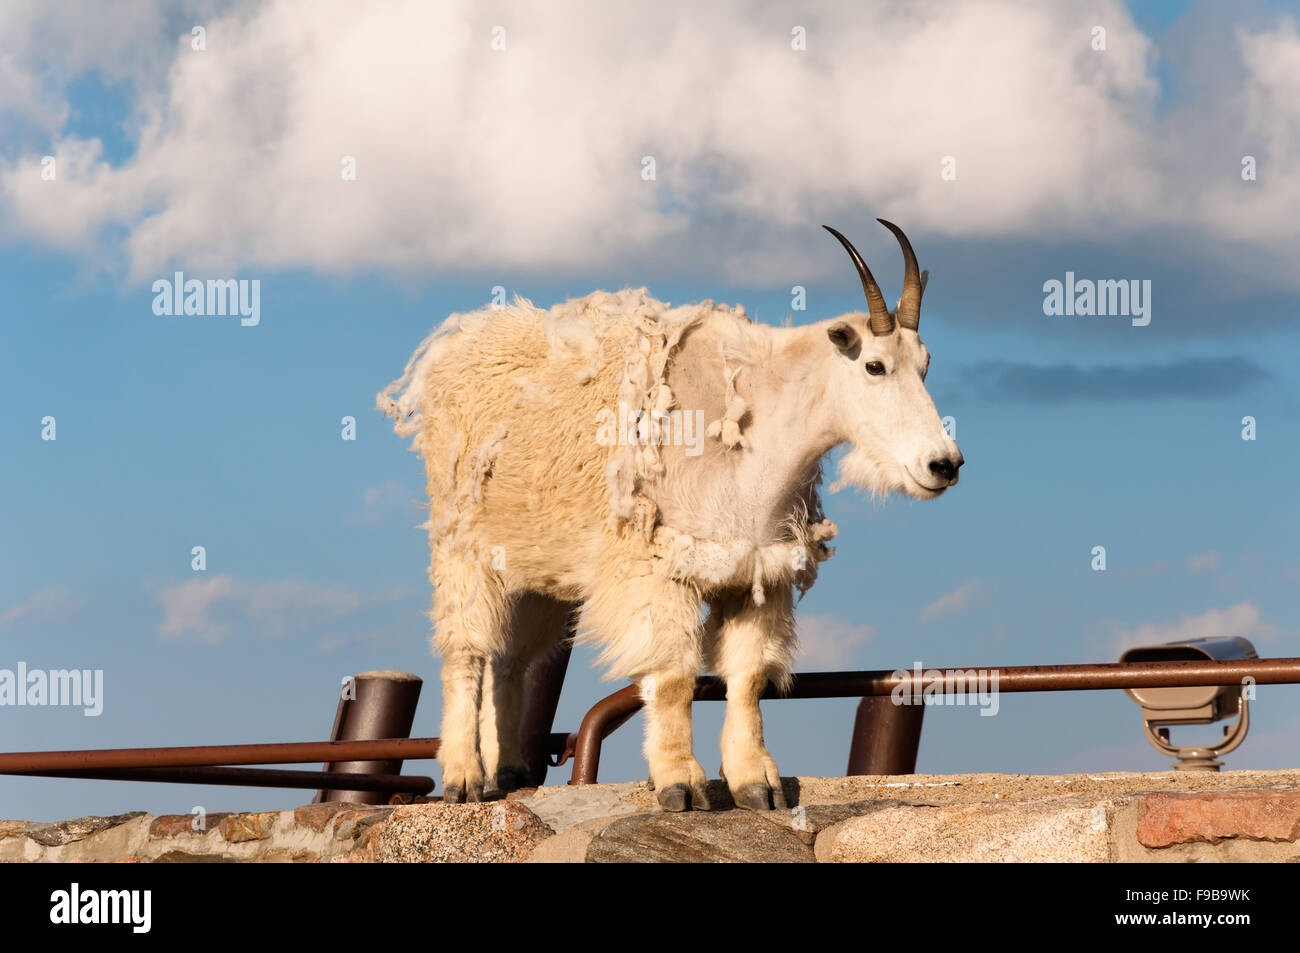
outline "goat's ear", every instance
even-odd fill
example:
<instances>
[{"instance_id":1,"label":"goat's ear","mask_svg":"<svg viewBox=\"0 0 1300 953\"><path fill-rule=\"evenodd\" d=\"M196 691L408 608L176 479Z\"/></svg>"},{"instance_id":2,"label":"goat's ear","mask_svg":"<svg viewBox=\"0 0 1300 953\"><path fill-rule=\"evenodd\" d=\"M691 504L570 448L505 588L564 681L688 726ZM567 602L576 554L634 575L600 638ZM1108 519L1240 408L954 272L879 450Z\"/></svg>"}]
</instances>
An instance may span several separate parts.
<instances>
[{"instance_id":1,"label":"goat's ear","mask_svg":"<svg viewBox=\"0 0 1300 953\"><path fill-rule=\"evenodd\" d=\"M832 344L842 352L847 353L858 350L860 343L860 338L857 331L850 324L843 322L837 322L829 327L827 331L828 337Z\"/></svg>"},{"instance_id":2,"label":"goat's ear","mask_svg":"<svg viewBox=\"0 0 1300 953\"><path fill-rule=\"evenodd\" d=\"M923 295L928 283L929 275L928 269L926 269L921 272L920 279L920 284L922 293Z\"/></svg>"}]
</instances>

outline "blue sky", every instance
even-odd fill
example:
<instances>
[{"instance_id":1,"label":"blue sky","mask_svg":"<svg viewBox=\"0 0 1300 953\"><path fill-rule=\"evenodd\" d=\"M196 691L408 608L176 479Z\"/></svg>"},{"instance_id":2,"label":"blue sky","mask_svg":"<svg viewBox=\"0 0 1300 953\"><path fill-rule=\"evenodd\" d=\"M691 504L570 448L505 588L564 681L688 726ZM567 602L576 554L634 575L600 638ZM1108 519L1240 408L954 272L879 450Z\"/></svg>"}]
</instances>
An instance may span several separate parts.
<instances>
[{"instance_id":1,"label":"blue sky","mask_svg":"<svg viewBox=\"0 0 1300 953\"><path fill-rule=\"evenodd\" d=\"M53 25L36 14L4 26L25 52L29 97L0 100L0 488L0 667L104 669L105 712L0 707L0 750L29 750L324 739L340 678L357 670L403 667L426 679L415 733L437 733L437 662L429 653L421 464L372 406L422 337L447 314L485 305L495 284L545 305L600 288L647 285L662 300L742 302L757 319L777 323L791 311L791 286L807 287L809 322L861 307L843 252L818 227L827 220L857 241L889 294L896 294L902 266L874 214L900 221L931 272L921 331L935 358L927 383L969 460L959 486L934 503L828 496L838 551L800 607L810 653L799 670L1113 661L1126 644L1200 634L1246 635L1264 656L1297 655L1298 518L1286 490L1297 468L1297 275L1296 194L1286 183L1300 180L1300 112L1271 93L1300 59L1295 5L1258 5L1235 14L1267 56L1239 56L1240 89L1208 93L1195 62L1178 58L1207 40L1224 15L1205 5L1107 5L1110 37L1146 38L1152 48L1110 80L1094 157L1057 171L1007 147L1024 188L976 176L946 216L932 186L896 185L912 158L906 130L894 132L902 155L847 164L844 190L812 185L829 160L761 136L733 155L691 127L689 108L657 128L665 191L646 206L640 180L573 193L524 152L467 171L430 159L431 194L414 193L387 142L414 142L396 87L353 120L363 193L339 198L309 172L225 175L259 147L289 148L255 119L278 114L334 167L338 150L292 111L302 99L259 90L241 143L196 133L186 112L188 22L209 22L205 89L275 38L266 12L160 4L148 30L109 36L97 52L70 45L66 63L32 50ZM924 772L1161 770L1167 762L1143 741L1136 706L1119 692L1004 696L995 719L966 708L928 711L918 767ZM146 809L156 813L293 806L297 792L0 778L0 816L42 819ZM769 746L787 776L843 773L855 700L766 703ZM192 276L258 278L262 320L153 314L150 283L179 267ZM1043 283L1066 275L1152 281L1152 322L1043 314ZM1293 767L1300 692L1264 686L1234 767ZM610 685L576 652L555 727L570 730ZM602 779L644 778L639 719L607 743ZM197 577L226 577L226 597L170 617L165 607ZM696 755L715 776L721 705L696 706ZM479 175L509 193L515 219L479 211ZM1224 161L1174 162L1208 126ZM1239 180L1240 141L1257 137L1261 180ZM57 155L62 178L43 195L30 186L44 154ZM994 146L967 138L960 169L995 166ZM281 217L336 202L347 227ZM569 196L551 240L536 223L555 191ZM851 64L837 52L825 60L835 88L853 82ZM408 209L442 209L420 245ZM530 35L523 9L506 10L512 37ZM471 144L479 132L458 112L451 132ZM206 573L191 571L191 547L206 547ZM631 130L626 150L632 169L645 148ZM1090 570L1095 545L1107 547L1107 571ZM811 184L783 194L776 171ZM97 164L78 158L92 139L103 143ZM343 416L356 417L356 441L339 438ZM41 440L43 417L57 418L57 440ZM1240 439L1245 415L1257 419L1258 439ZM212 123L236 108L218 97ZM900 87L924 69L904 62ZM891 6L888 29L909 29ZM1075 35L1049 16L1040 28ZM590 234L569 231L600 215Z\"/></svg>"}]
</instances>

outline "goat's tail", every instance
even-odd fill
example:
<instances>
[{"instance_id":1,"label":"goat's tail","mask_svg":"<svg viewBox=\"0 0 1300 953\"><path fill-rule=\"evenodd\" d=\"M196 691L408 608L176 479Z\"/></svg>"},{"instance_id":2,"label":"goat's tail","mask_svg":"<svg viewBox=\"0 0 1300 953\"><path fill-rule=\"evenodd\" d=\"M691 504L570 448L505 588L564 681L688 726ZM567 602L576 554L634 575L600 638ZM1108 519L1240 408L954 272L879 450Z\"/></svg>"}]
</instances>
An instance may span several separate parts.
<instances>
[{"instance_id":1,"label":"goat's tail","mask_svg":"<svg viewBox=\"0 0 1300 953\"><path fill-rule=\"evenodd\" d=\"M449 330L445 322L421 342L406 364L402 375L377 395L376 407L395 420L394 429L398 435L405 437L415 434L419 430L424 387L433 362L439 350L437 339Z\"/></svg>"}]
</instances>

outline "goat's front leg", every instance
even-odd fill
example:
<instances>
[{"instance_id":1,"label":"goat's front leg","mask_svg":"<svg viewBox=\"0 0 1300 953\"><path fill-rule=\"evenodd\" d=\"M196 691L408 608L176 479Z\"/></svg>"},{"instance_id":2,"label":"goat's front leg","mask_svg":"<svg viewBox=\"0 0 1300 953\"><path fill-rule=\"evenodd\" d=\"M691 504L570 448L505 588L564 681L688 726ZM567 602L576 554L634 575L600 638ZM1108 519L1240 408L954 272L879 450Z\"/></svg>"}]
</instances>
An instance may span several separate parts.
<instances>
[{"instance_id":1,"label":"goat's front leg","mask_svg":"<svg viewBox=\"0 0 1300 953\"><path fill-rule=\"evenodd\" d=\"M759 700L770 678L763 669L751 669L743 674L727 678L727 705L721 737L722 771L737 806L753 810L766 811L773 807L783 811L786 807L778 767L765 746Z\"/></svg>"},{"instance_id":2,"label":"goat's front leg","mask_svg":"<svg viewBox=\"0 0 1300 953\"><path fill-rule=\"evenodd\" d=\"M611 678L628 677L638 683L645 706L645 754L658 801L664 811L709 810L704 770L693 755L691 713L696 678L702 667L702 634L699 618L702 601L698 589L663 576L654 563L630 558L602 579L588 600L584 612L584 625L603 646L600 662L608 663Z\"/></svg>"},{"instance_id":3,"label":"goat's front leg","mask_svg":"<svg viewBox=\"0 0 1300 953\"><path fill-rule=\"evenodd\" d=\"M765 745L759 700L769 681L782 684L788 681L791 655L795 642L790 588L771 587L762 606L757 605L747 596L717 602L711 607L709 647L713 666L727 682L727 704L721 738L722 772L737 806L753 810L786 809L786 803L777 766Z\"/></svg>"},{"instance_id":4,"label":"goat's front leg","mask_svg":"<svg viewBox=\"0 0 1300 953\"><path fill-rule=\"evenodd\" d=\"M707 792L707 776L693 754L692 735L692 705L696 680L692 674L666 672L644 677L638 682L646 711L645 752L658 802L664 811L710 810Z\"/></svg>"}]
</instances>

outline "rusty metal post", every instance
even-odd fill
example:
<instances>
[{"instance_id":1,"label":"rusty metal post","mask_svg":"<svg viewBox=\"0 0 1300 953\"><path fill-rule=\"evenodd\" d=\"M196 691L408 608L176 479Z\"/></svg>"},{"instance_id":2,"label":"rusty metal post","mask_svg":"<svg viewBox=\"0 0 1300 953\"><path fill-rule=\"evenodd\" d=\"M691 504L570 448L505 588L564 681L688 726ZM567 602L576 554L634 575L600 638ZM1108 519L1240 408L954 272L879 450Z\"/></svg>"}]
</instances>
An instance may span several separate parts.
<instances>
[{"instance_id":1,"label":"rusty metal post","mask_svg":"<svg viewBox=\"0 0 1300 953\"><path fill-rule=\"evenodd\" d=\"M531 783L536 786L543 785L547 773L551 743L551 733L572 650L571 638L566 637L558 645L534 661L525 673L520 723L520 748L524 759L529 768ZM566 633L571 636L571 630L566 627Z\"/></svg>"},{"instance_id":2,"label":"rusty metal post","mask_svg":"<svg viewBox=\"0 0 1300 953\"><path fill-rule=\"evenodd\" d=\"M330 741L377 740L407 738L412 727L422 683L420 678L408 672L393 670L378 670L357 674L352 683L354 698L340 697ZM324 764L324 772L338 774L400 775L402 760L356 761ZM315 803L342 801L370 804L387 804L388 794L381 791L365 791L353 789L331 788L318 791Z\"/></svg>"},{"instance_id":3,"label":"rusty metal post","mask_svg":"<svg viewBox=\"0 0 1300 953\"><path fill-rule=\"evenodd\" d=\"M898 705L887 695L864 696L857 708L846 775L886 775L915 773L925 705Z\"/></svg>"},{"instance_id":4,"label":"rusty metal post","mask_svg":"<svg viewBox=\"0 0 1300 953\"><path fill-rule=\"evenodd\" d=\"M589 710L582 723L576 737L570 785L596 784L603 740L637 713L643 705L638 686L633 684L601 700Z\"/></svg>"}]
</instances>

